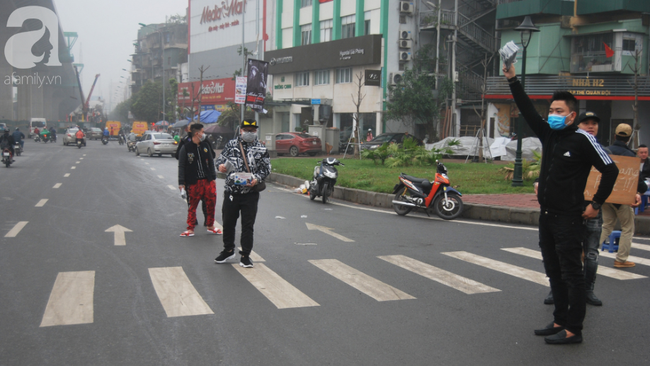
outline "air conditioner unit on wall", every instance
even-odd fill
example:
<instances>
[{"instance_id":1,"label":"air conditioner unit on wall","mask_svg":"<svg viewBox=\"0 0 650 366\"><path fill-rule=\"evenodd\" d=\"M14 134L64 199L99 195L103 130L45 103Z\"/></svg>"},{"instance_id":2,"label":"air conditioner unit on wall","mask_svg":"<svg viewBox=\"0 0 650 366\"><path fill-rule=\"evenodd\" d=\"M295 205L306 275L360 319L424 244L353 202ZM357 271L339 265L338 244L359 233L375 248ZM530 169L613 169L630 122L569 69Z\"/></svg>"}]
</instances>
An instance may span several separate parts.
<instances>
[{"instance_id":1,"label":"air conditioner unit on wall","mask_svg":"<svg viewBox=\"0 0 650 366\"><path fill-rule=\"evenodd\" d=\"M412 48L412 40L399 40L399 48L409 49Z\"/></svg>"},{"instance_id":2,"label":"air conditioner unit on wall","mask_svg":"<svg viewBox=\"0 0 650 366\"><path fill-rule=\"evenodd\" d=\"M402 62L407 62L411 60L412 58L411 52L404 51L400 51L399 54L399 61Z\"/></svg>"},{"instance_id":3,"label":"air conditioner unit on wall","mask_svg":"<svg viewBox=\"0 0 650 366\"><path fill-rule=\"evenodd\" d=\"M394 72L396 73L391 73L389 79L390 77L389 84L392 85L396 85L403 80L403 73L401 72Z\"/></svg>"},{"instance_id":4,"label":"air conditioner unit on wall","mask_svg":"<svg viewBox=\"0 0 650 366\"><path fill-rule=\"evenodd\" d=\"M410 31L402 30L399 34L399 39L402 40L407 40L411 39L411 33Z\"/></svg>"},{"instance_id":5,"label":"air conditioner unit on wall","mask_svg":"<svg viewBox=\"0 0 650 366\"><path fill-rule=\"evenodd\" d=\"M402 13L413 14L414 10L414 6L412 2L408 1L400 1L400 12Z\"/></svg>"}]
</instances>

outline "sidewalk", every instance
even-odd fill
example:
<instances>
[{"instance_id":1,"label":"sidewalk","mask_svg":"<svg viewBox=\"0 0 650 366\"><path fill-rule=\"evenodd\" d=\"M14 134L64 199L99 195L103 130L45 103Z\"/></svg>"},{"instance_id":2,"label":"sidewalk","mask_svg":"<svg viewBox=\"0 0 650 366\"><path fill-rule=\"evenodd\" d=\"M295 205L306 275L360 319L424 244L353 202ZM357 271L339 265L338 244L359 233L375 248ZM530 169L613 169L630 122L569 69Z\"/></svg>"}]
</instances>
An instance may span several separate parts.
<instances>
[{"instance_id":1,"label":"sidewalk","mask_svg":"<svg viewBox=\"0 0 650 366\"><path fill-rule=\"evenodd\" d=\"M539 217L539 205L534 194L477 194L462 196L464 204L463 218L471 219L537 226ZM333 198L370 206L392 208L393 194L379 193L347 188L337 186L334 191ZM650 235L650 209L646 209L645 212L635 217L635 235ZM305 181L287 175L272 173L266 180L293 188L299 187Z\"/></svg>"}]
</instances>

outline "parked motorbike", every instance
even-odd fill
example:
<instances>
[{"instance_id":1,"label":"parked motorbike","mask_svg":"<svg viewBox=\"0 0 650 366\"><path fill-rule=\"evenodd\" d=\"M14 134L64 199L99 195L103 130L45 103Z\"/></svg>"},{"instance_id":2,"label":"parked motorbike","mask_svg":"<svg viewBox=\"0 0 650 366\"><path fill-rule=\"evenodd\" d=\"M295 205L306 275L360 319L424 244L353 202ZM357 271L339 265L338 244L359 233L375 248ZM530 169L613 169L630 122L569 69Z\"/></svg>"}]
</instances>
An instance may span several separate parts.
<instances>
[{"instance_id":1,"label":"parked motorbike","mask_svg":"<svg viewBox=\"0 0 650 366\"><path fill-rule=\"evenodd\" d=\"M335 166L339 165L343 166L345 165L335 158L328 157L319 162L320 165L314 168L313 180L310 182L308 190L310 199L313 200L317 197L322 197L322 202L326 203L333 192L338 176L338 172Z\"/></svg>"},{"instance_id":2,"label":"parked motorbike","mask_svg":"<svg viewBox=\"0 0 650 366\"><path fill-rule=\"evenodd\" d=\"M2 164L6 164L4 165L8 168L11 165L12 161L12 157L10 149L7 147L5 147L2 152Z\"/></svg>"},{"instance_id":3,"label":"parked motorbike","mask_svg":"<svg viewBox=\"0 0 650 366\"><path fill-rule=\"evenodd\" d=\"M109 141L108 136L103 136L101 140L102 144L106 145L106 143L107 145Z\"/></svg>"},{"instance_id":4,"label":"parked motorbike","mask_svg":"<svg viewBox=\"0 0 650 366\"><path fill-rule=\"evenodd\" d=\"M14 146L14 151L17 156L20 156L22 152L22 148L19 142L16 142Z\"/></svg>"},{"instance_id":5,"label":"parked motorbike","mask_svg":"<svg viewBox=\"0 0 650 366\"><path fill-rule=\"evenodd\" d=\"M434 181L430 181L425 178L418 178L401 173L399 177L399 183L395 185L393 192L395 196L392 202L394 207L395 212L399 215L404 216L416 208L424 209L429 217L431 211L446 220L451 220L457 218L463 211L462 193L451 187L446 168L443 163L437 162L437 171Z\"/></svg>"}]
</instances>

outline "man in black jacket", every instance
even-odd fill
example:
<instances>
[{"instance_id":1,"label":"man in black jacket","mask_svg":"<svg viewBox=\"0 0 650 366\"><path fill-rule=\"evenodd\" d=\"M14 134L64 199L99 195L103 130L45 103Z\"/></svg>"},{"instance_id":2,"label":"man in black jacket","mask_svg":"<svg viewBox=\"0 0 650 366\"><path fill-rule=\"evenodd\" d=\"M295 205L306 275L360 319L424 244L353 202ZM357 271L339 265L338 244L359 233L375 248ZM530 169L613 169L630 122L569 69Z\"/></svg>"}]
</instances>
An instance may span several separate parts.
<instances>
[{"instance_id":1,"label":"man in black jacket","mask_svg":"<svg viewBox=\"0 0 650 366\"><path fill-rule=\"evenodd\" d=\"M180 235L183 237L194 236L194 230L196 223L196 209L200 200L204 200L206 204L206 216L207 232L214 234L221 234L221 230L214 227L214 218L216 199L216 173L214 163L214 159L208 142L204 141L205 137L202 124L197 123L191 126L191 139L182 146L178 154L179 158L179 167L178 171L179 189L186 189L190 202L188 209L187 230Z\"/></svg>"},{"instance_id":2,"label":"man in black jacket","mask_svg":"<svg viewBox=\"0 0 650 366\"><path fill-rule=\"evenodd\" d=\"M650 179L650 160L648 157L648 147L642 143L638 148L637 155L640 159L641 179L645 180Z\"/></svg>"},{"instance_id":3,"label":"man in black jacket","mask_svg":"<svg viewBox=\"0 0 650 366\"><path fill-rule=\"evenodd\" d=\"M577 128L577 100L570 92L555 92L552 98L547 122L540 116L516 77L515 68L513 64L509 69L503 69L515 101L521 113L530 127L539 138L543 146L538 193L538 198L541 208L539 223L539 241L546 273L549 278L555 306L554 320L544 328L535 330L535 335L544 335L547 344L566 344L582 342L583 321L586 313L586 298L585 281L582 265L582 241L585 235L584 220L595 218L601 206L612 191L618 172L617 167L592 136ZM592 165L602 173L600 185L590 205L584 206L584 190Z\"/></svg>"}]
</instances>

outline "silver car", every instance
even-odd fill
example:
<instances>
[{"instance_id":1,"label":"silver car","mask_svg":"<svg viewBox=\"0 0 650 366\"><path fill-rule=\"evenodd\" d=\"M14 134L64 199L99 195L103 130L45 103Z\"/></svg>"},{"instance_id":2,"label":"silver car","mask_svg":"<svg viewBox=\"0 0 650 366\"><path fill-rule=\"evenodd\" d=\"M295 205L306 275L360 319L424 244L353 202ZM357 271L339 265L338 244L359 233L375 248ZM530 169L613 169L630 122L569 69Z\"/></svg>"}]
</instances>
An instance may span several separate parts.
<instances>
[{"instance_id":1,"label":"silver car","mask_svg":"<svg viewBox=\"0 0 650 366\"><path fill-rule=\"evenodd\" d=\"M137 142L135 146L135 153L137 157L141 154L146 154L151 157L155 154L162 157L162 154L169 154L174 157L178 146L178 144L171 135L166 133L145 133L141 141Z\"/></svg>"},{"instance_id":2,"label":"silver car","mask_svg":"<svg viewBox=\"0 0 650 366\"><path fill-rule=\"evenodd\" d=\"M72 128L68 128L65 132L62 139L63 145L66 146L70 144L75 145L76 143L76 134L78 130L78 128L74 127Z\"/></svg>"}]
</instances>

